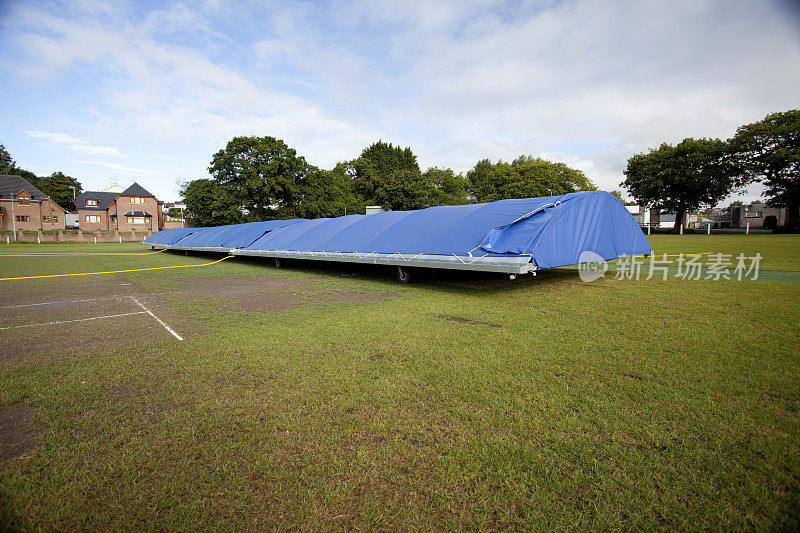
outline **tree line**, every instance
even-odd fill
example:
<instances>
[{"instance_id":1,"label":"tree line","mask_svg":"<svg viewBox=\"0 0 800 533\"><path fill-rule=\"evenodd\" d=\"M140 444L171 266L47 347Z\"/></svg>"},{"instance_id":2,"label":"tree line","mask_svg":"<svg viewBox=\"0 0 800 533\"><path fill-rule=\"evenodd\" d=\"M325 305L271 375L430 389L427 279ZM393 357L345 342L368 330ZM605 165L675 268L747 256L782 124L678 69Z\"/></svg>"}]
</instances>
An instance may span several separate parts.
<instances>
[{"instance_id":1,"label":"tree line","mask_svg":"<svg viewBox=\"0 0 800 533\"><path fill-rule=\"evenodd\" d=\"M210 226L254 220L331 217L365 212L366 206L376 205L393 210L409 210L441 205L458 205L503 199L556 195L583 190L597 190L594 185L582 172L565 165L523 155L510 162L481 160L465 175L448 168L432 167L422 171L412 150L379 140L363 150L357 158L339 163L329 170L318 168L308 163L282 140L268 137L236 137L214 155L208 169L213 179L197 179L182 184L181 193L194 226Z\"/></svg>"},{"instance_id":2,"label":"tree line","mask_svg":"<svg viewBox=\"0 0 800 533\"><path fill-rule=\"evenodd\" d=\"M624 182L620 183L640 205L676 213L675 228L677 232L685 213L704 207L714 207L724 198L750 184L756 182L764 184L768 205L787 208L787 228L795 231L798 227L800 200L800 109L769 114L761 121L739 127L733 137L727 140L686 138L675 146L665 143L644 153L637 154L628 159Z\"/></svg>"},{"instance_id":3,"label":"tree line","mask_svg":"<svg viewBox=\"0 0 800 533\"><path fill-rule=\"evenodd\" d=\"M69 212L75 212L74 197L81 194L82 190L81 184L78 180L59 171L53 173L49 176L40 177L27 170L20 168L7 150L4 145L0 144L0 175L16 175L25 179L40 190L55 202Z\"/></svg>"}]
</instances>

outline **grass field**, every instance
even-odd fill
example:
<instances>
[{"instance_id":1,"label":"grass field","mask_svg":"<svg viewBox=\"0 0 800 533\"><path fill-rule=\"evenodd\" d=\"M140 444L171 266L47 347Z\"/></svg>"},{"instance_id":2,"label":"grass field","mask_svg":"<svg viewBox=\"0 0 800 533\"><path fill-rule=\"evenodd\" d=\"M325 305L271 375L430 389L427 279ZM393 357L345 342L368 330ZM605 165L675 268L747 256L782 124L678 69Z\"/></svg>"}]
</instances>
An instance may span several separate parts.
<instances>
[{"instance_id":1,"label":"grass field","mask_svg":"<svg viewBox=\"0 0 800 533\"><path fill-rule=\"evenodd\" d=\"M511 281L496 275L434 273L411 285L399 285L381 268L295 263L277 270L269 262L236 258L208 266L93 276L0 281L0 397L0 529L451 529L798 529L800 517L800 284L756 281L617 280L610 276L584 284L573 270L553 270ZM655 236L651 237L655 253L714 252L763 256L762 270L800 272L799 236ZM220 257L161 253L152 255L0 257L0 277L206 264ZM2 245L0 254L44 252L150 252L142 246L113 245Z\"/></svg>"}]
</instances>

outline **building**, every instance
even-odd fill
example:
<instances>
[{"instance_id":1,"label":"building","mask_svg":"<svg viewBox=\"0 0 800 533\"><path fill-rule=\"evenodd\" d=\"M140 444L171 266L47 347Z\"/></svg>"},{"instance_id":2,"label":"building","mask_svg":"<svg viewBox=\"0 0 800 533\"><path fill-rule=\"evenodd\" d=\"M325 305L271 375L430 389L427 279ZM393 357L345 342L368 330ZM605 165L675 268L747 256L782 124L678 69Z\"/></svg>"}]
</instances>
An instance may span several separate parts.
<instances>
[{"instance_id":1,"label":"building","mask_svg":"<svg viewBox=\"0 0 800 533\"><path fill-rule=\"evenodd\" d=\"M125 189L115 182L111 182L109 185L99 191L101 192L105 192L120 193L124 192Z\"/></svg>"},{"instance_id":2,"label":"building","mask_svg":"<svg viewBox=\"0 0 800 533\"><path fill-rule=\"evenodd\" d=\"M75 201L78 213L80 228L87 231L108 230L147 232L155 232L163 228L163 221L160 202L149 192L136 182L122 192L102 191L88 191L81 194Z\"/></svg>"},{"instance_id":3,"label":"building","mask_svg":"<svg viewBox=\"0 0 800 533\"><path fill-rule=\"evenodd\" d=\"M22 177L13 175L0 175L0 230L5 231L21 230L25 231L40 230L57 230L65 228L65 210Z\"/></svg>"},{"instance_id":4,"label":"building","mask_svg":"<svg viewBox=\"0 0 800 533\"><path fill-rule=\"evenodd\" d=\"M186 208L185 202L165 202L162 206L163 229L183 228L186 224L185 223L184 215Z\"/></svg>"},{"instance_id":5,"label":"building","mask_svg":"<svg viewBox=\"0 0 800 533\"><path fill-rule=\"evenodd\" d=\"M758 203L731 207L731 227L739 228L764 229L774 229L786 225L787 212L786 208L771 207Z\"/></svg>"},{"instance_id":6,"label":"building","mask_svg":"<svg viewBox=\"0 0 800 533\"><path fill-rule=\"evenodd\" d=\"M637 205L626 205L625 207L640 227L657 226L658 222L658 212L649 208Z\"/></svg>"}]
</instances>

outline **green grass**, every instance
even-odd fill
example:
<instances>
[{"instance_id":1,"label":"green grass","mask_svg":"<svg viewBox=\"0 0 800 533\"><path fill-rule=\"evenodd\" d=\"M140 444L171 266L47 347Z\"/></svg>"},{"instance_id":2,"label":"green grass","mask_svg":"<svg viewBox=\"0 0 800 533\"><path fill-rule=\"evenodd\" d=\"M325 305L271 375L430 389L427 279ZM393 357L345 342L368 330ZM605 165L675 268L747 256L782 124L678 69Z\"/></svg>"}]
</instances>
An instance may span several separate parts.
<instances>
[{"instance_id":1,"label":"green grass","mask_svg":"<svg viewBox=\"0 0 800 533\"><path fill-rule=\"evenodd\" d=\"M381 270L329 271L313 265L277 270L262 262L232 259L210 267L125 274L153 291L166 291L185 277L248 276L309 281L309 293L348 291L393 292L396 297L375 303L313 303L283 312L219 312L206 308L204 299L167 296L174 309L202 324L202 332L181 341L125 338L121 349L66 357L52 354L0 363L0 406L23 400L37 409L47 429L36 454L0 465L0 519L26 529L522 529L795 529L800 527L800 285L750 282L600 280L586 285L572 271L551 271L513 281L498 277L438 277L406 287L394 284ZM771 269L798 270L799 240L792 236L658 236L651 237L656 253L698 252L761 253ZM160 253L153 256L71 258L0 258L2 276L209 262L208 257ZM0 296L23 290L45 300L86 278L0 282ZM69 249L148 251L137 246L75 246ZM456 316L474 323L443 320L439 316ZM0 330L0 343L13 334Z\"/></svg>"},{"instance_id":2,"label":"green grass","mask_svg":"<svg viewBox=\"0 0 800 533\"><path fill-rule=\"evenodd\" d=\"M800 271L800 235L774 235L766 234L742 235L704 235L700 234L680 235L655 234L648 237L655 254L705 253L709 252L714 253L729 254L734 258L740 254L751 257L758 253L762 255L761 268L767 270L790 271Z\"/></svg>"}]
</instances>

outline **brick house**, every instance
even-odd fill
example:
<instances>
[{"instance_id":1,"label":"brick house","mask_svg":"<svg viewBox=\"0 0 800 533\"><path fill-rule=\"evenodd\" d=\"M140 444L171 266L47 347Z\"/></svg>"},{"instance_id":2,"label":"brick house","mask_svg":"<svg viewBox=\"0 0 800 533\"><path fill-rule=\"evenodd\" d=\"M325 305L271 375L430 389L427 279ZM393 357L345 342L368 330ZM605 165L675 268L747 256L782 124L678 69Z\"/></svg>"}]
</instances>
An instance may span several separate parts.
<instances>
[{"instance_id":1,"label":"brick house","mask_svg":"<svg viewBox=\"0 0 800 533\"><path fill-rule=\"evenodd\" d=\"M163 228L163 221L160 202L138 183L134 183L121 193L115 192L87 191L78 196L76 203L79 219L79 227L83 230L95 231L100 230L110 230L146 232L156 232Z\"/></svg>"},{"instance_id":2,"label":"brick house","mask_svg":"<svg viewBox=\"0 0 800 533\"><path fill-rule=\"evenodd\" d=\"M57 230L65 228L65 210L22 177L14 175L0 175L0 230L4 231L21 230L31 231L40 230Z\"/></svg>"}]
</instances>

